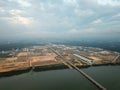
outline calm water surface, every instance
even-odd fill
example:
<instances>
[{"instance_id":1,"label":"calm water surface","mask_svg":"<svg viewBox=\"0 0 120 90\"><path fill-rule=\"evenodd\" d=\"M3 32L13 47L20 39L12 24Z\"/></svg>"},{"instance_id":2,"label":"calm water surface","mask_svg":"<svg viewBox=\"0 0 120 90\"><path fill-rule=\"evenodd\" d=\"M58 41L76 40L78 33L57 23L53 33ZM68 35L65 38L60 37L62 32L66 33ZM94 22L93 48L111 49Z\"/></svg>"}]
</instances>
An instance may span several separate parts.
<instances>
[{"instance_id":1,"label":"calm water surface","mask_svg":"<svg viewBox=\"0 0 120 90\"><path fill-rule=\"evenodd\" d=\"M27 73L15 76L8 77L2 78L0 78L0 90L98 90L98 89L81 75L75 70L63 69L65 70L57 70L49 71L39 72ZM109 90L120 90L120 66L102 66L98 67L93 67L82 69L85 72L101 84Z\"/></svg>"}]
</instances>

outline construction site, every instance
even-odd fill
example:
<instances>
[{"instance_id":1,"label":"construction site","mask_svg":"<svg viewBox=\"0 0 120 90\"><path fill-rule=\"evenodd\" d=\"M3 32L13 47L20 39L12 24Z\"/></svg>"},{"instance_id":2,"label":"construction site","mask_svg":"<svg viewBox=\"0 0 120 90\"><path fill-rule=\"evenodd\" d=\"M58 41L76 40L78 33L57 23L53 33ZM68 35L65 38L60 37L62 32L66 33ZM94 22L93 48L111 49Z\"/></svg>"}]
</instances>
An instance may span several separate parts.
<instances>
[{"instance_id":1,"label":"construction site","mask_svg":"<svg viewBox=\"0 0 120 90\"><path fill-rule=\"evenodd\" d=\"M65 63L68 61L72 63L76 66L82 67L83 66L88 66L96 65L109 64L120 63L120 54L118 52L114 52L112 51L106 50L99 48L90 47L78 46L70 46L62 45L50 44L52 45L40 46L35 46L27 47L19 49L15 49L7 51L1 51L0 54L0 72L5 72L15 70L19 70L31 67L37 67L50 65L52 67L53 65L57 65L61 64L66 65L70 68L71 68L68 63Z\"/></svg>"}]
</instances>

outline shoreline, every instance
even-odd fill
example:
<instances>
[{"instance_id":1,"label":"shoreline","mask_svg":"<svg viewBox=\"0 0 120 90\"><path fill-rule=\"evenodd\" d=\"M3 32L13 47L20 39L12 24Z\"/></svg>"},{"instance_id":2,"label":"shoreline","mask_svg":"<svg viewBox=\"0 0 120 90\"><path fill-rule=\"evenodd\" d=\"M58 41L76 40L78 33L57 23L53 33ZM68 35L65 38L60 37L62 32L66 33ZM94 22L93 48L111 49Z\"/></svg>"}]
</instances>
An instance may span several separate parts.
<instances>
[{"instance_id":1,"label":"shoreline","mask_svg":"<svg viewBox=\"0 0 120 90\"><path fill-rule=\"evenodd\" d=\"M0 78L5 77L9 77L18 75L32 72L40 72L44 71L55 70L68 69L68 67L66 65L62 64L54 64L50 65L40 66L35 66L34 69L31 67L24 68L20 69L13 70L5 72L0 72ZM119 66L120 64L120 63L107 63L103 64L98 64L90 65L76 66L81 69L86 68L93 67L97 67L100 66L98 67L103 66Z\"/></svg>"}]
</instances>

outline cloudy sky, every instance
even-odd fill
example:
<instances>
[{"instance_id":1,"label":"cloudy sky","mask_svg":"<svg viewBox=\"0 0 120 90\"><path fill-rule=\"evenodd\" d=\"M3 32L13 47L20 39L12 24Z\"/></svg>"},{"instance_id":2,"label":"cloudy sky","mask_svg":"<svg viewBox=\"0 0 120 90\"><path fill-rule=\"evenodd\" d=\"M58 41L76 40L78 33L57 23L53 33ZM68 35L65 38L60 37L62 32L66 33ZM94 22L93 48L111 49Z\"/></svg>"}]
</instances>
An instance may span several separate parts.
<instances>
[{"instance_id":1,"label":"cloudy sky","mask_svg":"<svg viewBox=\"0 0 120 90\"><path fill-rule=\"evenodd\" d=\"M0 38L15 38L20 37L22 38L31 37L31 38L38 37L79 37L107 37L120 37L120 0L0 0Z\"/></svg>"}]
</instances>

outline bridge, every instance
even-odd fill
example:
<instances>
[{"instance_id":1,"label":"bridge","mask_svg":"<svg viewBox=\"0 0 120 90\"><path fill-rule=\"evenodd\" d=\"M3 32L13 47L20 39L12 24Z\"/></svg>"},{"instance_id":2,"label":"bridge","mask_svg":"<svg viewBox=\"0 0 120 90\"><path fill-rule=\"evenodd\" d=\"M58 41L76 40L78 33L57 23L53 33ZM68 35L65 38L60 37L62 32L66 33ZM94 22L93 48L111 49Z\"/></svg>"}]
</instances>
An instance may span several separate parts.
<instances>
[{"instance_id":1,"label":"bridge","mask_svg":"<svg viewBox=\"0 0 120 90\"><path fill-rule=\"evenodd\" d=\"M117 61L120 57L120 53L114 58L113 63Z\"/></svg>"},{"instance_id":2,"label":"bridge","mask_svg":"<svg viewBox=\"0 0 120 90\"><path fill-rule=\"evenodd\" d=\"M91 77L85 73L71 62L66 59L60 54L52 48L51 47L47 47L51 50L63 60L69 65L79 72L81 74L92 83L100 90L108 90L100 84Z\"/></svg>"}]
</instances>

